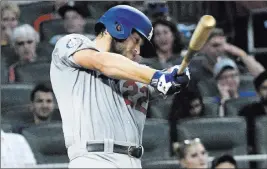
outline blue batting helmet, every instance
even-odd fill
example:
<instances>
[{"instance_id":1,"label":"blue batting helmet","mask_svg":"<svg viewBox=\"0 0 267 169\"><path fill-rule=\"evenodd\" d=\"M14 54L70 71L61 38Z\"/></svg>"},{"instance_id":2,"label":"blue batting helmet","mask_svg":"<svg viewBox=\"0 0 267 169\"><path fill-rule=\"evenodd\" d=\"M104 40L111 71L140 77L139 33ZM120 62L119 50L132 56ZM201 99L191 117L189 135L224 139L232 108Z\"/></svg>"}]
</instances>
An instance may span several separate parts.
<instances>
[{"instance_id":1,"label":"blue batting helmet","mask_svg":"<svg viewBox=\"0 0 267 169\"><path fill-rule=\"evenodd\" d=\"M97 22L95 26L95 30L99 30L99 25L103 24L112 37L116 38L117 39L124 40L128 38L131 34L134 29L136 31L144 38L145 42L144 46L146 46L146 48L150 48L146 50L151 50L151 48L154 50L153 46L150 42L151 38L153 34L153 29L152 24L148 17L140 11L137 9L127 5L118 5L116 6L111 8L106 12L104 14Z\"/></svg>"}]
</instances>

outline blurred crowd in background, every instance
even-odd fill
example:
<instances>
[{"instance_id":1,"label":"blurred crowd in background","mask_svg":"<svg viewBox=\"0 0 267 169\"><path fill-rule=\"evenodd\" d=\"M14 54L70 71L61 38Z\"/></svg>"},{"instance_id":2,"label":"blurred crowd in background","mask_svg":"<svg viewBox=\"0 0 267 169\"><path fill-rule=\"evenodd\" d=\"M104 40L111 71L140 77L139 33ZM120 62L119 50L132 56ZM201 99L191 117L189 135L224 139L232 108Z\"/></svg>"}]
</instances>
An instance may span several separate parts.
<instances>
[{"instance_id":1,"label":"blurred crowd in background","mask_svg":"<svg viewBox=\"0 0 267 169\"><path fill-rule=\"evenodd\" d=\"M122 1L118 2L76 1L61 0L51 1L1 1L1 138L1 166L6 167L13 166L20 167L48 163L59 163L68 162L67 155L62 133L60 115L50 82L49 72L52 51L57 41L66 34L75 33L82 34L93 40L95 38L94 29L95 21L108 9L119 4L125 4L133 6L142 11L151 19L154 29L151 41L157 50L154 54L142 47L141 56L154 55L147 59L140 57L135 61L157 69L165 69L175 65L180 64L186 52L190 38L201 16L206 14L213 15L217 21L216 27L201 50L193 59L189 66L191 80L188 88L180 93L167 99L159 98L151 98L149 109L147 113L147 122L144 132L144 146L145 150L144 161L174 159L184 168L195 168L199 167L224 168L242 166L249 167L267 167L267 159L258 163L248 162L240 164L233 159L233 155L267 154L267 9L267 2L263 1L160 1ZM208 164L208 155L218 157ZM152 167L152 163L146 165Z\"/></svg>"}]
</instances>

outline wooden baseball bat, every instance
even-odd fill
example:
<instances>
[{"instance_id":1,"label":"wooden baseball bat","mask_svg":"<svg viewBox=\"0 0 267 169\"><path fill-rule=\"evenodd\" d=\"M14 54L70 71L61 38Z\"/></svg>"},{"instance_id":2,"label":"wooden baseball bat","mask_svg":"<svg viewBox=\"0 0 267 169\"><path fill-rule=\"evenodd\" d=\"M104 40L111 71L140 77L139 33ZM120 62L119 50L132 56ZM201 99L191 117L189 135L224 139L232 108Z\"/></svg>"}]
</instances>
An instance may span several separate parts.
<instances>
[{"instance_id":1,"label":"wooden baseball bat","mask_svg":"<svg viewBox=\"0 0 267 169\"><path fill-rule=\"evenodd\" d=\"M183 59L179 69L178 74L182 74L187 66L188 66L192 58L203 46L206 42L211 32L215 26L216 25L216 21L213 16L209 15L205 15L201 17L201 18L197 25L197 26L190 40L188 50L185 55Z\"/></svg>"}]
</instances>

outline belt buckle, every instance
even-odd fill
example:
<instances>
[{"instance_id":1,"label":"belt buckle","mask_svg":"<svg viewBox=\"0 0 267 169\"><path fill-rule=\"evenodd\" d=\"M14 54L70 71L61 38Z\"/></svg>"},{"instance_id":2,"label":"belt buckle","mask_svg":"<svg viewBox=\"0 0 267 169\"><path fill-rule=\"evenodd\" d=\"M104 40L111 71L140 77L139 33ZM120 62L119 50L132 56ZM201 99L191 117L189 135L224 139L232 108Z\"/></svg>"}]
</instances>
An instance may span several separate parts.
<instances>
[{"instance_id":1,"label":"belt buckle","mask_svg":"<svg viewBox=\"0 0 267 169\"><path fill-rule=\"evenodd\" d=\"M143 156L144 150L143 146L136 147L134 146L129 146L128 149L128 155L133 158L138 158L139 159ZM141 155L139 151L138 153L138 157L133 156L131 153L133 152L132 148L134 148L138 149L138 152L140 147L141 149Z\"/></svg>"}]
</instances>

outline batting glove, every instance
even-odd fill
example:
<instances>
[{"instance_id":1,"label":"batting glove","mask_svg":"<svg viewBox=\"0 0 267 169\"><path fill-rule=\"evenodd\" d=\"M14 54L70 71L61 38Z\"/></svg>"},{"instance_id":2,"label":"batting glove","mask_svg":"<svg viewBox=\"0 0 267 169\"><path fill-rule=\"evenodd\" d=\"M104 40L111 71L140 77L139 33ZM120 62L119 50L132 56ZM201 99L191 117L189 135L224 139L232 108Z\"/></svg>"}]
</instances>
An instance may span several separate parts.
<instances>
[{"instance_id":1,"label":"batting glove","mask_svg":"<svg viewBox=\"0 0 267 169\"><path fill-rule=\"evenodd\" d=\"M187 87L189 83L190 79L190 74L188 69L187 67L185 71L183 74L179 75L177 73L179 69L179 67L178 65L173 67L169 70L170 72L170 73L163 71L158 71L154 74L150 83L150 85L157 89L159 92L165 95L170 95L175 93L179 93L182 89Z\"/></svg>"}]
</instances>

